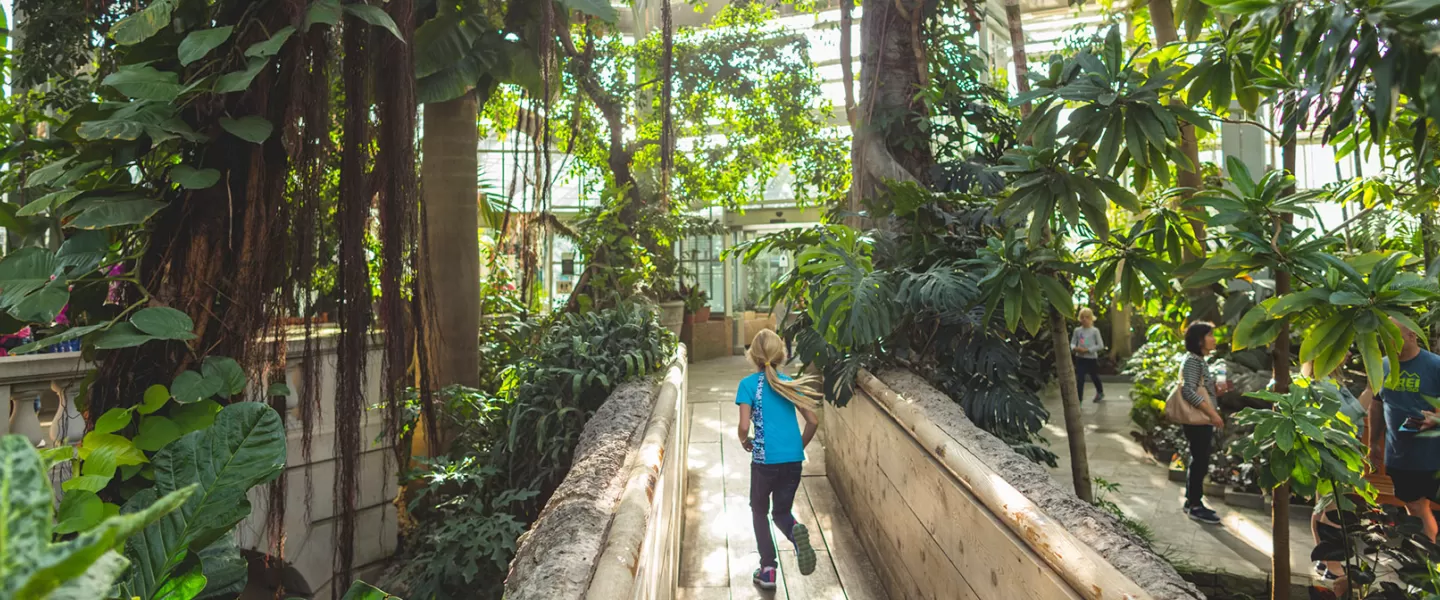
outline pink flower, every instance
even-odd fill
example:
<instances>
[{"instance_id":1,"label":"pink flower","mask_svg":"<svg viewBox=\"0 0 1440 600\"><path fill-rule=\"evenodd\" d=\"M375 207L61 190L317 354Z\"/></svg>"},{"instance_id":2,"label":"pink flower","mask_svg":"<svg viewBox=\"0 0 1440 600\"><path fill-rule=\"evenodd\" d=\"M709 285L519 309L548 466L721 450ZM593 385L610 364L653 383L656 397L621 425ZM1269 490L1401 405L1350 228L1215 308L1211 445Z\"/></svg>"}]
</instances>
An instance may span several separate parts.
<instances>
[{"instance_id":1,"label":"pink flower","mask_svg":"<svg viewBox=\"0 0 1440 600\"><path fill-rule=\"evenodd\" d=\"M55 318L55 325L68 325L70 324L67 313L68 309L68 303L62 307L62 308Z\"/></svg>"}]
</instances>

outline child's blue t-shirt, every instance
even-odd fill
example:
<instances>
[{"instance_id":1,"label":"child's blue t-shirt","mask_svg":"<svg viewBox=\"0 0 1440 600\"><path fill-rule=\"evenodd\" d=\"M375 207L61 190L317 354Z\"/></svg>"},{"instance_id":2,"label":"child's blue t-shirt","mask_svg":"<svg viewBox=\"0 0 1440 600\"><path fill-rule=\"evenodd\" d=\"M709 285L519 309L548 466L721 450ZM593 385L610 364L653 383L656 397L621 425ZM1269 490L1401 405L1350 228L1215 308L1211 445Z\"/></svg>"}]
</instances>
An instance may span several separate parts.
<instances>
[{"instance_id":1,"label":"child's blue t-shirt","mask_svg":"<svg viewBox=\"0 0 1440 600\"><path fill-rule=\"evenodd\" d=\"M753 462L760 464L776 464L804 462L805 456L800 427L795 406L769 386L764 373L758 372L744 378L740 383L736 398L736 405L750 405L752 409L752 421L754 428ZM790 380L785 374L778 374L782 380Z\"/></svg>"}]
</instances>

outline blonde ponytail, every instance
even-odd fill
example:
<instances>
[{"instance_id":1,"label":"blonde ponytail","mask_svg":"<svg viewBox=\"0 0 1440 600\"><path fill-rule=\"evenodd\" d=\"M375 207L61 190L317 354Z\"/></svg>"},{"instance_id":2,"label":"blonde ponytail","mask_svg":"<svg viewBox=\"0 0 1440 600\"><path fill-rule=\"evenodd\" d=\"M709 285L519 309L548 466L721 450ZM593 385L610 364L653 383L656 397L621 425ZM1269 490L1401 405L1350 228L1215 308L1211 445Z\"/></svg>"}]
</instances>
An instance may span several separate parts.
<instances>
[{"instance_id":1,"label":"blonde ponytail","mask_svg":"<svg viewBox=\"0 0 1440 600\"><path fill-rule=\"evenodd\" d=\"M780 379L777 367L786 363L788 358L783 341L774 331L766 329L760 331L752 341L747 356L758 370L764 371L768 385L780 395L797 407L811 411L818 410L823 393L818 389L819 378L811 375L786 380Z\"/></svg>"}]
</instances>

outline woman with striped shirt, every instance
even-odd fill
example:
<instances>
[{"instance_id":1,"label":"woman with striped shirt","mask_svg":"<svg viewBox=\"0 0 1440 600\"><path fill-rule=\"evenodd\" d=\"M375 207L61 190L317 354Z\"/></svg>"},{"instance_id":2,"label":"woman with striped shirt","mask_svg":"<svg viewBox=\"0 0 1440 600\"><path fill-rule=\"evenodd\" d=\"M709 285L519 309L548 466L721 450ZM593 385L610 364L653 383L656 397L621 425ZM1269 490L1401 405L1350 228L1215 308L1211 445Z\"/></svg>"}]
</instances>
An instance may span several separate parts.
<instances>
[{"instance_id":1,"label":"woman with striped shirt","mask_svg":"<svg viewBox=\"0 0 1440 600\"><path fill-rule=\"evenodd\" d=\"M1183 510L1191 519L1208 524L1218 524L1220 520L1217 514L1203 503L1203 483L1209 467L1215 431L1224 426L1224 422L1216 408L1215 400L1220 394L1206 359L1217 345L1213 324L1206 322L1195 322L1187 328L1185 336L1186 355L1182 367L1181 395L1183 400L1198 408L1210 417L1210 425L1183 425L1184 433L1189 443L1190 457L1187 473L1186 499Z\"/></svg>"}]
</instances>

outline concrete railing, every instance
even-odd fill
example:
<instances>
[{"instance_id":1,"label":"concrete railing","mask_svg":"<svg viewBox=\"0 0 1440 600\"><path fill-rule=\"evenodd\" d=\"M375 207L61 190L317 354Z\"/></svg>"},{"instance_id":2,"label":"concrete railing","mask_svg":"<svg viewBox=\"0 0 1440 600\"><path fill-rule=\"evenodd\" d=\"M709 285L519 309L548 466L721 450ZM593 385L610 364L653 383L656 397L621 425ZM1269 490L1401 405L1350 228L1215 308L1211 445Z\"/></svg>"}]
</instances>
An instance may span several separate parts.
<instances>
[{"instance_id":1,"label":"concrete railing","mask_svg":"<svg viewBox=\"0 0 1440 600\"><path fill-rule=\"evenodd\" d=\"M589 421L578 443L572 468L529 531L523 535L504 587L506 599L580 600L620 600L670 598L677 583L685 489L688 428L679 425L688 422L685 346L681 346L660 380L631 381L618 387Z\"/></svg>"},{"instance_id":2,"label":"concrete railing","mask_svg":"<svg viewBox=\"0 0 1440 600\"><path fill-rule=\"evenodd\" d=\"M884 382L862 371L856 394L846 408L825 411L826 461L830 480L848 511L887 591L895 598L994 598L1119 600L1202 598L1199 592L1109 516L1054 485L1046 471L1010 450L1008 445L971 424L958 405L910 372L883 373Z\"/></svg>"},{"instance_id":3,"label":"concrete railing","mask_svg":"<svg viewBox=\"0 0 1440 600\"><path fill-rule=\"evenodd\" d=\"M328 336L313 341L313 355L307 355L303 340L287 341L285 379L291 391L284 417L287 438L287 466L283 475L285 488L283 561L273 561L288 592L327 598L334 573L333 494L337 462L334 457L336 360L336 338ZM28 436L35 445L51 447L64 443L78 444L84 435L84 418L73 409L83 381L93 366L82 360L79 351L0 358L0 402L10 401L10 431ZM390 502L396 495L397 471L388 448L374 443L383 429L383 415L367 411L362 423L361 440L362 445L354 564L357 568L382 562L394 553L397 540L396 508ZM256 555L279 555L283 549L270 541L266 526L269 507L269 485L251 490L252 514L237 530L238 546ZM319 369L314 379L319 385L309 455L305 452L299 411L308 369ZM363 403L367 408L379 403L382 355L376 337L369 351ZM70 472L61 464L52 475L57 493ZM270 381L253 381L249 395L260 398Z\"/></svg>"}]
</instances>

